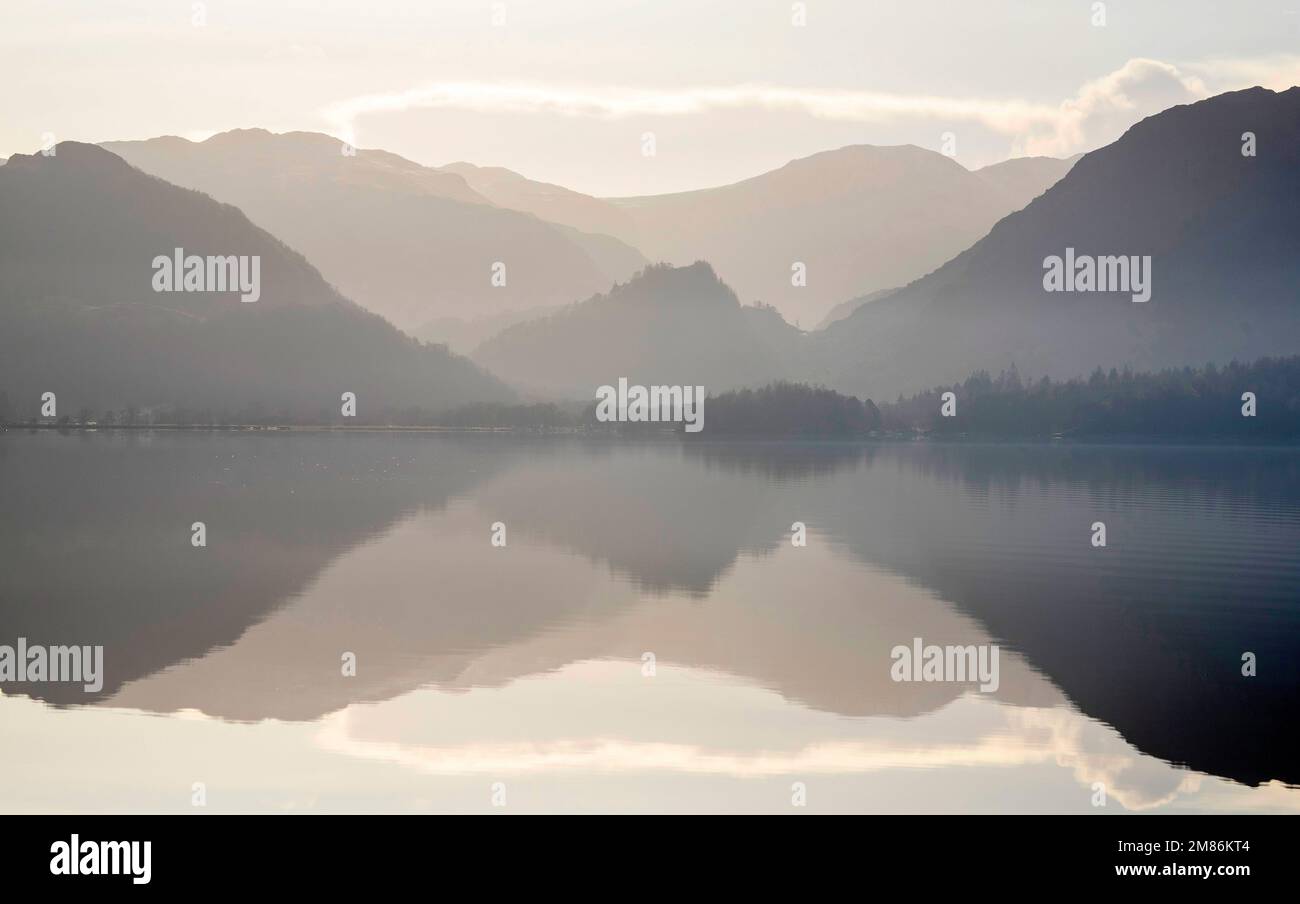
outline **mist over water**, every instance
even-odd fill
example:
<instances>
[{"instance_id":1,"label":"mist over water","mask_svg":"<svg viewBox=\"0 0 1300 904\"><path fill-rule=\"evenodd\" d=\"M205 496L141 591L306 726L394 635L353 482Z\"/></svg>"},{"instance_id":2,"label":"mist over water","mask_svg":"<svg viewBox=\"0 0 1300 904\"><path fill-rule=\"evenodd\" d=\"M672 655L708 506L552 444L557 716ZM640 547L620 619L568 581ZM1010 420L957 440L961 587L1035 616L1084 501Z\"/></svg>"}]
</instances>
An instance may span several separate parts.
<instances>
[{"instance_id":1,"label":"mist over water","mask_svg":"<svg viewBox=\"0 0 1300 904\"><path fill-rule=\"evenodd\" d=\"M1106 810L1300 810L1293 704L1300 689L1300 517L1300 466L1288 448L1036 444L635 442L547 437L375 433L11 432L0 435L0 642L104 645L104 687L6 683L0 702L0 800L7 811L189 810L191 783L206 783L210 809L481 811L494 781L507 785L513 810L783 811L794 782L805 782L812 811L1093 811L1093 783L1108 787ZM999 687L892 681L890 650L919 637L936 644L997 644L1002 651ZM190 546L193 521L207 524L208 546ZM1106 522L1108 546L1090 544L1092 522ZM1258 675L1241 676L1242 653L1255 653ZM807 524L807 546L791 544L793 522ZM356 677L340 674L343 653L356 654ZM494 522L507 526L507 546L491 545Z\"/></svg>"}]
</instances>

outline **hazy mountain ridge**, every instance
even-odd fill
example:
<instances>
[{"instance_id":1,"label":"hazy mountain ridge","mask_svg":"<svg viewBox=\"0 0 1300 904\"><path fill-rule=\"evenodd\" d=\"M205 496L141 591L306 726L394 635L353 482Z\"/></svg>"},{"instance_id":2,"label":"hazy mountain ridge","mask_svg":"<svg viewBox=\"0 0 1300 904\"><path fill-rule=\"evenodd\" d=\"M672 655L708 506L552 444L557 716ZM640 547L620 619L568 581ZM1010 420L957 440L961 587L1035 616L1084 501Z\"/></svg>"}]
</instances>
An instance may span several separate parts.
<instances>
[{"instance_id":1,"label":"hazy mountain ridge","mask_svg":"<svg viewBox=\"0 0 1300 904\"><path fill-rule=\"evenodd\" d=\"M1084 156L1064 178L1025 208L1002 219L987 236L935 272L859 310L816 336L807 376L846 392L883 398L960 380L975 370L999 371L1016 363L1022 373L1059 378L1085 375L1094 368L1130 365L1140 370L1295 353L1300 316L1296 295L1300 269L1300 88L1278 93L1256 88L1173 108L1139 122L1114 143ZM1081 254L1152 256L1153 297L1146 303L1132 303L1130 294L1044 292L1044 259L1069 247ZM1259 157L1242 156L1242 133L1257 134Z\"/></svg>"},{"instance_id":2,"label":"hazy mountain ridge","mask_svg":"<svg viewBox=\"0 0 1300 904\"><path fill-rule=\"evenodd\" d=\"M1042 158L1008 161L993 172L968 170L947 156L910 145L886 147L855 145L795 160L775 170L730 185L668 195L608 199L632 219L635 231L619 235L651 258L677 264L706 259L745 303L760 301L775 305L788 319L810 329L840 302L910 282L933 270L983 236L994 223L1046 189L1069 169L1070 161ZM792 285L794 263L806 266L806 286Z\"/></svg>"},{"instance_id":3,"label":"hazy mountain ridge","mask_svg":"<svg viewBox=\"0 0 1300 904\"><path fill-rule=\"evenodd\" d=\"M974 170L976 176L1005 193L1012 210L1018 210L1060 180L1084 155L1077 154L1067 158L1058 158L1043 156L1013 158Z\"/></svg>"},{"instance_id":4,"label":"hazy mountain ridge","mask_svg":"<svg viewBox=\"0 0 1300 904\"><path fill-rule=\"evenodd\" d=\"M862 145L819 153L733 184L672 194L622 198L597 198L556 185L534 181L508 169L455 163L440 169L464 177L472 188L501 206L526 211L556 223L616 237L652 259L680 265L707 259L744 303L773 303L789 320L800 319L805 327L826 319L831 306L908 282L934 269L981 237L1002 216L1025 205L1066 173L1076 159L1018 158L970 172L943 155L912 146L880 147ZM797 259L809 266L807 287L791 286L791 266Z\"/></svg>"},{"instance_id":5,"label":"hazy mountain ridge","mask_svg":"<svg viewBox=\"0 0 1300 904\"><path fill-rule=\"evenodd\" d=\"M626 238L635 234L635 225L631 218L614 203L557 185L533 180L504 167L483 167L465 162L457 162L438 168L442 172L459 175L478 193L500 206L530 213L548 221L568 226L584 232Z\"/></svg>"},{"instance_id":6,"label":"hazy mountain ridge","mask_svg":"<svg viewBox=\"0 0 1300 904\"><path fill-rule=\"evenodd\" d=\"M908 285L851 301L852 314L806 336L784 324L757 329L761 309L747 308L729 324L716 317L718 297L735 297L730 290L700 293L695 279L664 267L620 290L638 297L640 307L615 304L619 289L537 324L516 326L484 345L476 359L515 384L543 394L589 397L597 385L648 369L658 383L702 382L711 392L791 378L877 401L960 381L980 369L994 373L1015 366L1028 377L1084 377L1098 367L1148 370L1295 354L1300 327L1300 206L1300 88L1278 93L1255 88L1168 110L1134 125L1119 141L1079 159L1069 174L942 266ZM1131 292L1044 292L1044 260L1069 248L1083 255L1151 256L1152 299L1135 304ZM1029 160L972 175L1004 185L1042 162ZM697 350L698 361L669 357L664 348L703 335L714 337ZM1241 135L1256 132L1260 156L1243 157ZM935 155L927 164L962 180L953 162ZM687 299L711 313L696 321L681 314ZM727 283L711 266L705 283Z\"/></svg>"},{"instance_id":7,"label":"hazy mountain ridge","mask_svg":"<svg viewBox=\"0 0 1300 904\"><path fill-rule=\"evenodd\" d=\"M309 257L344 294L403 328L414 329L440 317L472 318L504 311L571 303L631 274L646 262L637 251L605 236L591 236L518 211L502 208L473 190L460 175L423 166L385 151L359 149L349 157L338 140L318 133L273 133L257 129L222 133L198 143L172 137L133 142L109 142L102 145L143 170L239 207L254 221ZM505 264L505 285L493 285L494 264Z\"/></svg>"},{"instance_id":8,"label":"hazy mountain ridge","mask_svg":"<svg viewBox=\"0 0 1300 904\"><path fill-rule=\"evenodd\" d=\"M60 414L137 406L163 406L215 412L259 412L292 420L339 413L341 392L357 393L359 420L368 420L391 408L434 410L480 400L508 400L511 395L498 381L440 347L421 345L337 293L303 257L249 221L240 210L142 172L98 146L64 142L50 155L14 156L0 170L0 384L21 416L35 416L42 392L55 392ZM188 255L237 255L260 258L260 299L242 303L238 292L154 291L152 260L179 247Z\"/></svg>"},{"instance_id":9,"label":"hazy mountain ridge","mask_svg":"<svg viewBox=\"0 0 1300 904\"><path fill-rule=\"evenodd\" d=\"M653 264L632 280L550 316L512 326L478 347L473 359L508 382L540 394L564 398L592 398L597 386L616 383L621 376L642 384L703 385L708 392L765 382L785 374L802 336L771 308L744 307L705 261L681 268Z\"/></svg>"},{"instance_id":10,"label":"hazy mountain ridge","mask_svg":"<svg viewBox=\"0 0 1300 904\"><path fill-rule=\"evenodd\" d=\"M443 343L458 354L470 355L484 341L508 328L517 324L546 317L563 309L565 304L524 310L513 310L472 318L441 317L431 320L409 332L416 338L426 341Z\"/></svg>"},{"instance_id":11,"label":"hazy mountain ridge","mask_svg":"<svg viewBox=\"0 0 1300 904\"><path fill-rule=\"evenodd\" d=\"M842 302L830 310L814 329L816 331L823 330L832 324L842 320L850 315L863 305L878 300L898 291L897 287L893 288L882 289L857 298Z\"/></svg>"},{"instance_id":12,"label":"hazy mountain ridge","mask_svg":"<svg viewBox=\"0 0 1300 904\"><path fill-rule=\"evenodd\" d=\"M1026 375L1067 378L1114 366L1142 370L1295 353L1300 219L1293 200L1300 196L1300 89L1279 93L1254 88L1166 111L1136 124L1115 143L1079 159L1023 158L969 172L945 156L915 148L852 147L812 156L733 186L652 198L587 201L669 221L688 212L695 234L676 233L682 246L728 223L799 222L802 215L838 211L815 229L837 231L833 256L849 260L865 238L849 227L854 200L923 171L929 177L902 187L905 193L925 195L905 221L875 207L880 229L896 236L925 236L975 194L1004 207L1071 166L1066 176L997 223L988 234L920 279L838 303L823 330L805 336L769 306L744 306L713 261L647 267L631 280L575 304L497 309L460 324L444 318L426 329L457 334L465 348L500 323L510 324L479 347L474 360L515 386L539 397L590 398L595 387L627 376L632 382L704 385L710 393L791 378L878 400L1016 366ZM435 171L387 153L363 151L348 159L326 135L229 132L198 145L172 138L126 145L161 168L196 169L208 181L270 171L287 206L298 210L321 199L312 189L345 183L344 196L384 203L370 212L384 217L404 204L450 204L480 212L501 213L460 172L477 182L584 206L583 196L506 172L461 164ZM1135 305L1127 294L1046 293L1042 288L1043 260L1070 247L1086 254L1152 256L1153 300ZM79 284L83 271L19 268L7 274L12 297L55 297L38 282L57 274L60 289L76 300L99 290L98 283ZM212 302L150 293L152 330L191 311L167 305ZM307 275L301 292L283 282L280 293L308 305L321 296L315 273L302 257L279 247ZM346 244L356 236L346 218L322 209L314 225ZM67 225L67 235L86 237L105 274L122 267L121 256ZM591 236L629 268L640 255L614 238ZM115 301L136 303L150 273L130 269L128 288ZM504 211L555 236L577 235L574 228ZM788 283L785 260L770 248L748 247L774 266ZM1259 157L1241 156L1242 132L1258 134ZM195 153L218 160L211 169L179 159ZM383 268L392 279L411 280L403 265ZM249 226L237 209L213 206ZM456 402L491 401L472 392ZM820 271L809 262L809 288Z\"/></svg>"}]
</instances>

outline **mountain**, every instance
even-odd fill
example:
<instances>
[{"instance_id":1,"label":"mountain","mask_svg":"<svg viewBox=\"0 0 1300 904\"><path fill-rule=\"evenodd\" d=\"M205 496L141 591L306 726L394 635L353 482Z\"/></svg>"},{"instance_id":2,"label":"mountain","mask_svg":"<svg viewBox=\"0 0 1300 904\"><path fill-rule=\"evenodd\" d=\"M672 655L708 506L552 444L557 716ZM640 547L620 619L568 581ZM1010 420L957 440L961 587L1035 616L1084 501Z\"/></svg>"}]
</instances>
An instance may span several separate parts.
<instances>
[{"instance_id":1,"label":"mountain","mask_svg":"<svg viewBox=\"0 0 1300 904\"><path fill-rule=\"evenodd\" d=\"M935 272L857 311L812 337L807 375L839 390L880 399L961 380L979 368L995 373L1015 363L1021 374L1059 378L1085 375L1097 366L1144 370L1296 353L1300 331L1300 204L1300 87L1278 93L1257 87L1170 109L1138 122L1114 143L1084 156L1059 182L1025 208L1002 219L989 234ZM1044 290L1045 262L1071 249L1081 256L1151 256L1151 300L1135 304L1130 292L1087 293ZM1255 133L1259 156L1243 156L1243 133Z\"/></svg>"},{"instance_id":2,"label":"mountain","mask_svg":"<svg viewBox=\"0 0 1300 904\"><path fill-rule=\"evenodd\" d=\"M416 338L426 341L444 343L452 350L460 354L469 355L486 339L516 324L544 317L563 309L565 305L555 305L518 311L512 310L474 318L440 317L429 321L409 332Z\"/></svg>"},{"instance_id":3,"label":"mountain","mask_svg":"<svg viewBox=\"0 0 1300 904\"><path fill-rule=\"evenodd\" d=\"M51 157L15 155L0 170L0 384L21 416L35 416L42 392L55 392L60 415L144 405L312 420L339 415L341 393L356 392L359 423L381 418L398 409L438 410L472 401L506 400L511 394L493 378L441 347L420 344L343 297L300 255L251 222L240 210L143 173L101 147L64 141ZM242 256L259 261L257 301L245 304L234 291L155 291L155 257L170 258L178 247L187 255Z\"/></svg>"},{"instance_id":4,"label":"mountain","mask_svg":"<svg viewBox=\"0 0 1300 904\"><path fill-rule=\"evenodd\" d=\"M591 233L612 236L628 236L634 233L635 225L631 217L614 203L552 184L534 181L503 167L480 167L463 161L438 168L442 172L458 175L476 192L498 206L530 213L542 219Z\"/></svg>"},{"instance_id":5,"label":"mountain","mask_svg":"<svg viewBox=\"0 0 1300 904\"><path fill-rule=\"evenodd\" d=\"M830 310L817 325L814 329L818 331L823 330L831 324L842 320L850 315L863 305L886 297L898 289L890 288L876 291L863 296L839 303Z\"/></svg>"},{"instance_id":6,"label":"mountain","mask_svg":"<svg viewBox=\"0 0 1300 904\"><path fill-rule=\"evenodd\" d=\"M652 265L630 281L552 315L510 327L479 346L473 358L506 381L537 394L565 398L594 398L597 387L626 378L633 384L703 385L708 393L769 382L785 375L804 338L772 308L742 305L706 262L683 267Z\"/></svg>"},{"instance_id":7,"label":"mountain","mask_svg":"<svg viewBox=\"0 0 1300 904\"><path fill-rule=\"evenodd\" d=\"M1019 210L1065 175L1083 155L1077 154L1068 158L1055 158L1042 156L1014 158L973 171L976 176L1002 193L1012 210Z\"/></svg>"},{"instance_id":8,"label":"mountain","mask_svg":"<svg viewBox=\"0 0 1300 904\"><path fill-rule=\"evenodd\" d=\"M471 318L574 302L631 275L646 262L637 251L616 240L544 221L527 213L497 207L456 173L428 168L383 151L359 149L349 157L338 140L322 134L301 132L278 134L258 129L226 132L197 143L174 137L102 145L142 170L241 208L252 220L307 256L342 293L405 329L416 329L438 318ZM504 285L493 285L494 265L504 263Z\"/></svg>"},{"instance_id":9,"label":"mountain","mask_svg":"<svg viewBox=\"0 0 1300 904\"><path fill-rule=\"evenodd\" d=\"M759 301L774 305L789 319L811 329L836 303L905 284L935 269L985 235L992 225L1046 189L1068 170L1071 162L1038 157L972 172L942 154L912 146L851 146L796 160L776 170L731 185L683 193L609 200L632 221L631 231L604 219L611 233L638 248L651 259L681 264L707 259L744 303ZM797 261L806 266L806 286L793 285L793 268Z\"/></svg>"}]
</instances>

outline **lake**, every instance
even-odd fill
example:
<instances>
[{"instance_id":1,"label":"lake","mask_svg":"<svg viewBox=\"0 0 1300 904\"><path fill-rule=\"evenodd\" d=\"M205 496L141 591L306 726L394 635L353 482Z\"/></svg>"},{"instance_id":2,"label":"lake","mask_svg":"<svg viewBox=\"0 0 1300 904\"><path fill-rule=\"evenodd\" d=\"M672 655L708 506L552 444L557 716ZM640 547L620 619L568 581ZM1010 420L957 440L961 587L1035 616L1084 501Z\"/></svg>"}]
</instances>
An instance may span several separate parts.
<instances>
[{"instance_id":1,"label":"lake","mask_svg":"<svg viewBox=\"0 0 1300 904\"><path fill-rule=\"evenodd\" d=\"M0 643L102 645L103 686L13 680L0 685L0 811L206 811L587 812L1243 812L1300 812L1300 455L1288 447L1039 444L682 442L415 432L0 432ZM921 643L998 650L996 690L957 680L895 681L895 649ZM207 546L192 545L194 522L204 524Z\"/></svg>"}]
</instances>

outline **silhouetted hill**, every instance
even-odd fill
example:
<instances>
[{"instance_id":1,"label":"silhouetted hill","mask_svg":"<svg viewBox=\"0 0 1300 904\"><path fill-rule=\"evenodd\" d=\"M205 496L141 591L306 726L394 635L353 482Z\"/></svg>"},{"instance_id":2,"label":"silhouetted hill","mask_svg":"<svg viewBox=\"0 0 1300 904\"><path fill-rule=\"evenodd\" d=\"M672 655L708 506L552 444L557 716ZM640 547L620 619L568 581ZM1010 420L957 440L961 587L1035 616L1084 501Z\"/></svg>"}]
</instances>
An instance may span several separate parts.
<instances>
[{"instance_id":1,"label":"silhouetted hill","mask_svg":"<svg viewBox=\"0 0 1300 904\"><path fill-rule=\"evenodd\" d=\"M1060 378L1085 375L1094 368L1131 365L1136 371L1297 352L1300 323L1300 204L1300 88L1277 93L1257 87L1166 110L1133 126L1117 142L1084 156L1065 177L1023 210L1006 217L982 240L932 274L859 310L816 336L807 376L843 391L881 398L960 380L977 369L996 372L1016 363L1023 372ZM1130 293L1049 293L1043 288L1045 258L1064 255L1069 247L1081 255L1151 256L1153 293L1149 302L1133 303ZM1256 133L1258 157L1242 156L1244 132Z\"/></svg>"},{"instance_id":2,"label":"silhouetted hill","mask_svg":"<svg viewBox=\"0 0 1300 904\"><path fill-rule=\"evenodd\" d=\"M277 134L255 129L226 132L197 143L171 137L103 145L147 172L239 207L255 222L303 253L347 296L405 329L416 329L442 317L468 319L576 301L631 275L645 262L638 252L607 236L593 236L519 212L496 207L457 174L424 167L388 152L358 149L353 157L344 155L339 140L321 134L300 132ZM505 264L505 285L492 285L493 264Z\"/></svg>"},{"instance_id":3,"label":"silhouetted hill","mask_svg":"<svg viewBox=\"0 0 1300 904\"><path fill-rule=\"evenodd\" d=\"M653 259L678 264L707 259L746 305L758 301L774 305L791 321L812 329L835 304L883 289L904 285L936 268L986 234L993 224L1043 191L1069 169L1069 160L1008 161L997 168L971 172L942 154L912 146L880 147L861 145L824 152L792 162L776 170L731 185L670 195L609 199L633 221L633 231L614 233ZM792 285L792 264L806 264L806 286Z\"/></svg>"},{"instance_id":4,"label":"silhouetted hill","mask_svg":"<svg viewBox=\"0 0 1300 904\"><path fill-rule=\"evenodd\" d=\"M686 267L652 266L627 283L550 316L510 327L481 345L473 357L503 379L537 393L564 398L593 398L596 388L626 376L632 384L703 385L708 392L768 382L782 376L803 337L771 308L742 307L734 294L703 261Z\"/></svg>"},{"instance_id":5,"label":"silhouetted hill","mask_svg":"<svg viewBox=\"0 0 1300 904\"><path fill-rule=\"evenodd\" d=\"M344 390L357 393L359 422L382 418L385 411L410 408L437 410L474 401L508 400L510 393L496 380L439 346L422 345L338 294L304 258L252 223L237 209L143 173L97 146L64 142L51 157L15 155L0 170L0 385L20 418L36 415L42 392L56 392L59 415L141 405L299 420L338 416ZM152 260L180 248L188 255L259 256L260 300L242 303L238 292L154 292Z\"/></svg>"},{"instance_id":6,"label":"silhouetted hill","mask_svg":"<svg viewBox=\"0 0 1300 904\"><path fill-rule=\"evenodd\" d=\"M823 388L788 382L777 382L760 388L729 391L707 398L705 425L707 432L683 433L686 438L710 438L718 436L744 436L769 438L840 437L862 436L881 426L880 412L871 400L861 400Z\"/></svg>"}]
</instances>

